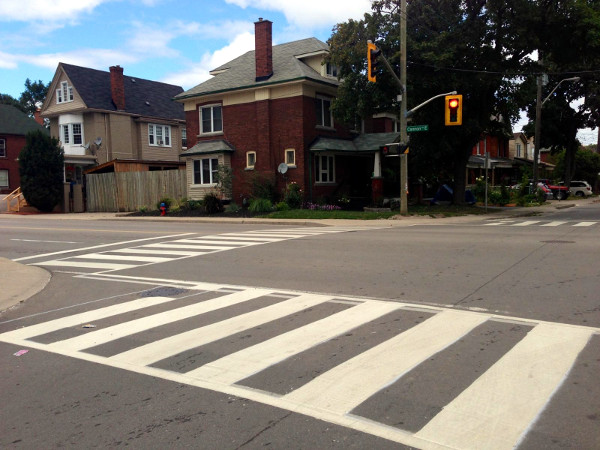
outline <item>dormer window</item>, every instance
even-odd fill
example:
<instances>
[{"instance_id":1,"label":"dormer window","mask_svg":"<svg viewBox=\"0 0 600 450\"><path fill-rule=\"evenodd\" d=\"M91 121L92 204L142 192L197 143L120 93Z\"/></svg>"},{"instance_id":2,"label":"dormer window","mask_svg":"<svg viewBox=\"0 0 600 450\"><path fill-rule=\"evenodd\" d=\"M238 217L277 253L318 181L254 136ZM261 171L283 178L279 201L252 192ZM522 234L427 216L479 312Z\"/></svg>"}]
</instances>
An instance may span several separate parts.
<instances>
[{"instance_id":1,"label":"dormer window","mask_svg":"<svg viewBox=\"0 0 600 450\"><path fill-rule=\"evenodd\" d=\"M56 95L57 103L59 104L73 101L74 97L73 96L73 90L72 86L69 86L67 81L62 81L59 87L56 91Z\"/></svg>"},{"instance_id":2,"label":"dormer window","mask_svg":"<svg viewBox=\"0 0 600 450\"><path fill-rule=\"evenodd\" d=\"M326 74L329 76L337 78L337 74L338 70L336 65L329 63L327 63L326 66Z\"/></svg>"}]
</instances>

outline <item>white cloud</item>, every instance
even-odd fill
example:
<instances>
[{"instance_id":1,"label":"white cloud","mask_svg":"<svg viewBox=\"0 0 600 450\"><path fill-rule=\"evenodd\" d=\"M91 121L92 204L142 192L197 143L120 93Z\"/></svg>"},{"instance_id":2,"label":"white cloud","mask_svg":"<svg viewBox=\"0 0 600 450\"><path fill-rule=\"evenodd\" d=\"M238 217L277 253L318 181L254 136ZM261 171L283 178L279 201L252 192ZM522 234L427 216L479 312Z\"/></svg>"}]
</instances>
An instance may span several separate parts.
<instances>
[{"instance_id":1,"label":"white cloud","mask_svg":"<svg viewBox=\"0 0 600 450\"><path fill-rule=\"evenodd\" d=\"M301 1L295 0L226 0L227 3L236 5L244 9L248 7L267 10L278 11L284 14L287 20L292 26L305 29L312 29L347 21L349 18L357 19L361 19L365 13L371 11L371 0L305 0Z\"/></svg>"},{"instance_id":2,"label":"white cloud","mask_svg":"<svg viewBox=\"0 0 600 450\"><path fill-rule=\"evenodd\" d=\"M190 64L181 71L166 76L160 81L181 86L186 90L210 78L209 72L215 68L249 51L254 50L254 33L246 32L236 36L230 44L212 53L205 53L202 57L199 63Z\"/></svg>"},{"instance_id":3,"label":"white cloud","mask_svg":"<svg viewBox=\"0 0 600 450\"><path fill-rule=\"evenodd\" d=\"M76 20L79 15L90 12L99 5L109 0L55 0L51 1L45 0L3 0L0 3L0 21L33 21L35 20L44 22Z\"/></svg>"},{"instance_id":4,"label":"white cloud","mask_svg":"<svg viewBox=\"0 0 600 450\"><path fill-rule=\"evenodd\" d=\"M58 53L53 53L37 55L22 55L16 57L21 61L30 64L54 70L60 62L102 70L117 63L121 65L139 61L139 58L127 51L100 49L82 49L77 51Z\"/></svg>"}]
</instances>

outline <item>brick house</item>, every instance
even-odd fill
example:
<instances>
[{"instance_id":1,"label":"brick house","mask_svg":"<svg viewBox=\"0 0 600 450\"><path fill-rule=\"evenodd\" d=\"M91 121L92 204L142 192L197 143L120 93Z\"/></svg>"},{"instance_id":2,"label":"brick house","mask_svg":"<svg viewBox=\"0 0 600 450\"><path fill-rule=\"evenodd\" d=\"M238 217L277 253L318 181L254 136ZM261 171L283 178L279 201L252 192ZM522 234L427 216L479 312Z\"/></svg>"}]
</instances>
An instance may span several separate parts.
<instances>
[{"instance_id":1,"label":"brick house","mask_svg":"<svg viewBox=\"0 0 600 450\"><path fill-rule=\"evenodd\" d=\"M272 22L260 19L255 24L255 49L211 71L212 78L179 95L174 99L184 104L189 147L181 156L186 162L189 198L198 199L215 188L214 175L218 165L230 167L234 175L231 199L238 204L250 196L252 179L259 176L270 181L280 193L289 182L297 182L303 190L306 199L333 201L336 197L347 196L368 199L381 188L379 146L398 139L399 133L380 133L368 136L359 134L337 124L333 119L330 108L339 84L335 67L322 63L329 50L327 44L313 38L272 46Z\"/></svg>"},{"instance_id":2,"label":"brick house","mask_svg":"<svg viewBox=\"0 0 600 450\"><path fill-rule=\"evenodd\" d=\"M474 184L477 177L485 176L485 156L488 152L489 165L490 163L488 176L492 185L506 184L504 185L512 184L517 181L518 167L514 160L511 153L511 146L509 136L500 135L484 134L478 143L474 146L467 165L467 184Z\"/></svg>"},{"instance_id":3,"label":"brick house","mask_svg":"<svg viewBox=\"0 0 600 450\"><path fill-rule=\"evenodd\" d=\"M82 184L84 171L99 166L104 170L156 170L180 167L179 156L185 144L185 119L182 106L171 99L183 91L181 87L124 75L122 66L112 66L108 72L63 63L59 63L40 113L41 117L49 119L51 135L60 141L65 153L65 181Z\"/></svg>"},{"instance_id":4,"label":"brick house","mask_svg":"<svg viewBox=\"0 0 600 450\"><path fill-rule=\"evenodd\" d=\"M47 134L48 130L37 122L15 107L7 104L0 104L0 194L9 194L20 186L20 179L18 157L26 142L25 136L28 132L39 130Z\"/></svg>"}]
</instances>

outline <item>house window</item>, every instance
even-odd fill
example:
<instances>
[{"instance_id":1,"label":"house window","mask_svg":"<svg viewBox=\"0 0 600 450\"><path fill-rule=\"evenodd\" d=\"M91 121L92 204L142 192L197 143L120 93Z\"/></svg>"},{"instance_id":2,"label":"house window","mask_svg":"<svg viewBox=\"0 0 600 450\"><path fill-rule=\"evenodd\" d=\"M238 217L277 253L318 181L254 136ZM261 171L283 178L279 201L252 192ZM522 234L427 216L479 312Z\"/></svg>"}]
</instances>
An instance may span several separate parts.
<instances>
[{"instance_id":1,"label":"house window","mask_svg":"<svg viewBox=\"0 0 600 450\"><path fill-rule=\"evenodd\" d=\"M194 184L201 185L211 185L216 183L216 174L218 170L218 158L204 158L202 159L193 161L194 165L194 175L193 173L194 180Z\"/></svg>"},{"instance_id":2,"label":"house window","mask_svg":"<svg viewBox=\"0 0 600 450\"><path fill-rule=\"evenodd\" d=\"M149 145L154 146L160 146L171 147L171 143L170 139L171 133L171 127L167 125L148 124L148 135Z\"/></svg>"},{"instance_id":3,"label":"house window","mask_svg":"<svg viewBox=\"0 0 600 450\"><path fill-rule=\"evenodd\" d=\"M286 149L285 152L285 163L289 166L295 167L296 166L295 155L295 149Z\"/></svg>"},{"instance_id":4,"label":"house window","mask_svg":"<svg viewBox=\"0 0 600 450\"><path fill-rule=\"evenodd\" d=\"M183 148L187 148L187 132L186 128L182 128L181 130L182 146Z\"/></svg>"},{"instance_id":5,"label":"house window","mask_svg":"<svg viewBox=\"0 0 600 450\"><path fill-rule=\"evenodd\" d=\"M0 188L5 188L9 186L8 170L0 170Z\"/></svg>"},{"instance_id":6,"label":"house window","mask_svg":"<svg viewBox=\"0 0 600 450\"><path fill-rule=\"evenodd\" d=\"M329 63L327 63L326 66L326 73L328 76L337 77L337 72L338 70L336 65Z\"/></svg>"},{"instance_id":7,"label":"house window","mask_svg":"<svg viewBox=\"0 0 600 450\"><path fill-rule=\"evenodd\" d=\"M516 146L516 157L521 157L521 144L517 143Z\"/></svg>"},{"instance_id":8,"label":"house window","mask_svg":"<svg viewBox=\"0 0 600 450\"><path fill-rule=\"evenodd\" d=\"M331 98L322 96L319 96L315 99L317 126L321 126L331 128L333 125L333 118L331 110Z\"/></svg>"},{"instance_id":9,"label":"house window","mask_svg":"<svg viewBox=\"0 0 600 450\"><path fill-rule=\"evenodd\" d=\"M335 175L334 155L318 155L315 159L315 181L318 183L331 183L335 182Z\"/></svg>"},{"instance_id":10,"label":"house window","mask_svg":"<svg viewBox=\"0 0 600 450\"><path fill-rule=\"evenodd\" d=\"M0 139L0 157L6 158L6 143L5 139Z\"/></svg>"},{"instance_id":11,"label":"house window","mask_svg":"<svg viewBox=\"0 0 600 450\"><path fill-rule=\"evenodd\" d=\"M256 161L256 152L252 151L246 153L246 161L247 159L246 169L254 169L254 168Z\"/></svg>"},{"instance_id":12,"label":"house window","mask_svg":"<svg viewBox=\"0 0 600 450\"><path fill-rule=\"evenodd\" d=\"M218 133L223 132L222 113L222 109L221 105L208 105L210 106L205 106L200 109L201 134Z\"/></svg>"},{"instance_id":13,"label":"house window","mask_svg":"<svg viewBox=\"0 0 600 450\"><path fill-rule=\"evenodd\" d=\"M69 102L73 101L73 90L72 86L69 86L67 81L63 81L60 86L56 91L57 103L62 103Z\"/></svg>"},{"instance_id":14,"label":"house window","mask_svg":"<svg viewBox=\"0 0 600 450\"><path fill-rule=\"evenodd\" d=\"M81 123L70 123L61 125L61 140L63 144L76 145L82 145L83 141L83 128Z\"/></svg>"}]
</instances>

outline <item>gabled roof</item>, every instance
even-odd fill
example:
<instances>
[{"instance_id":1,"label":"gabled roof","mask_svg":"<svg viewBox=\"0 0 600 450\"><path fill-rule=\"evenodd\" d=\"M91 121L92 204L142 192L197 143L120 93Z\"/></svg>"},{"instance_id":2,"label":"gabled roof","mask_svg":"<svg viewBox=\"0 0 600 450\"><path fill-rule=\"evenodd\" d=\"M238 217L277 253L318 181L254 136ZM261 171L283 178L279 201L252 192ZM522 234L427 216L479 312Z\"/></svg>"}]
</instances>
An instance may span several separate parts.
<instances>
[{"instance_id":1,"label":"gabled roof","mask_svg":"<svg viewBox=\"0 0 600 450\"><path fill-rule=\"evenodd\" d=\"M255 51L251 51L213 70L214 77L175 97L178 101L186 98L229 91L252 88L286 82L305 79L333 86L339 86L337 79L322 76L300 59L304 56L330 51L328 45L314 37L278 45L272 47L273 75L266 80L256 81Z\"/></svg>"},{"instance_id":2,"label":"gabled roof","mask_svg":"<svg viewBox=\"0 0 600 450\"><path fill-rule=\"evenodd\" d=\"M353 139L345 139L325 137L320 137L316 139L310 147L310 152L350 152L357 153L378 151L381 146L392 143L399 142L400 138L400 133L368 133L360 135Z\"/></svg>"},{"instance_id":3,"label":"gabled roof","mask_svg":"<svg viewBox=\"0 0 600 450\"><path fill-rule=\"evenodd\" d=\"M124 75L125 105L124 112L137 115L168 119L176 119L185 120L185 115L182 105L171 100L184 90L179 86ZM88 108L111 111L118 111L112 100L110 76L110 72L77 66L63 63L59 63L59 70L61 66L64 71Z\"/></svg>"},{"instance_id":4,"label":"gabled roof","mask_svg":"<svg viewBox=\"0 0 600 450\"><path fill-rule=\"evenodd\" d=\"M39 130L49 135L49 130L39 124L33 119L28 116L17 108L11 105L5 104L0 104L0 134L24 135L31 131Z\"/></svg>"}]
</instances>

